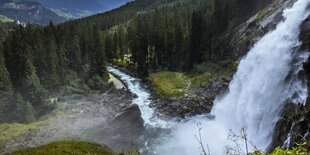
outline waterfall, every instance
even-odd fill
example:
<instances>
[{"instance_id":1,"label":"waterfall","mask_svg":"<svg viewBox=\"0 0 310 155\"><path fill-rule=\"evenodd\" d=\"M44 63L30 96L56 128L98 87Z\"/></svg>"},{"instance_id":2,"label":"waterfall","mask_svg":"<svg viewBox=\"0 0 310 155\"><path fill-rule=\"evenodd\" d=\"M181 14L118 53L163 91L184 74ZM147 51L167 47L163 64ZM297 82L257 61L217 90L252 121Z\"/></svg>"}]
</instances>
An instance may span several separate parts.
<instances>
[{"instance_id":1,"label":"waterfall","mask_svg":"<svg viewBox=\"0 0 310 155\"><path fill-rule=\"evenodd\" d=\"M228 93L222 97L218 97L214 102L214 107L211 113L215 116L215 120L211 120L203 116L198 116L173 126L169 136L160 139L158 143L155 147L156 154L163 155L196 155L200 154L199 143L195 137L198 133L197 124L200 124L201 130L202 141L205 147L209 147L212 155L219 154L223 154L224 147L233 145L233 143L227 139L230 130L238 134L243 127L247 134L247 138L252 141L255 146L260 149L266 149L271 142L275 124L285 103L292 101L298 103L305 103L307 95L307 87L298 79L297 74L302 68L302 64L309 56L305 53L300 53L296 51L301 44L299 40L299 29L302 22L309 14L308 7L310 0L299 0L290 8L283 11L284 21L277 24L277 28L260 39L240 62L238 69L233 79L230 84Z\"/></svg>"}]
</instances>

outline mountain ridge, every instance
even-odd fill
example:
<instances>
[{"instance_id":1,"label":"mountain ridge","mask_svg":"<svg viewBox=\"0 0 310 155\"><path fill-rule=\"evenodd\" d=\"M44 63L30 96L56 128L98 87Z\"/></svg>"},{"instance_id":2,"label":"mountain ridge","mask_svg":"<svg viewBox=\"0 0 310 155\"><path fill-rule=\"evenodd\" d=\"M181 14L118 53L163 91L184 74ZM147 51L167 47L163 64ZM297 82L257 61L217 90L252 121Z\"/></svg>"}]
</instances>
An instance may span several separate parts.
<instances>
[{"instance_id":1,"label":"mountain ridge","mask_svg":"<svg viewBox=\"0 0 310 155\"><path fill-rule=\"evenodd\" d=\"M28 23L28 22L32 23L41 24L45 25L52 21L57 24L60 23L64 22L66 19L60 16L53 12L49 9L45 8L43 5L38 2L25 0L4 0L0 2L0 14L8 17L14 20L23 22Z\"/></svg>"}]
</instances>

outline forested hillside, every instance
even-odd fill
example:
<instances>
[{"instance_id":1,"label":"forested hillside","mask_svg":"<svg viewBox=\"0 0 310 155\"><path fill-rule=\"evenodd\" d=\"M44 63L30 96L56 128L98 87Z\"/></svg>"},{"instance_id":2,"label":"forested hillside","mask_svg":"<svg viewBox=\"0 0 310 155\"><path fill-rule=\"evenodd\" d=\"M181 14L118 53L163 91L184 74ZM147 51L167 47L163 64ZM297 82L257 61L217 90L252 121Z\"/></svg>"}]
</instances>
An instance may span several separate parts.
<instances>
[{"instance_id":1,"label":"forested hillside","mask_svg":"<svg viewBox=\"0 0 310 155\"><path fill-rule=\"evenodd\" d=\"M109 63L118 63L118 65L124 65L128 66L128 63L123 61L124 55L131 56L131 68L134 68L140 72L141 76L145 76L148 72L157 70L184 71L188 71L199 68L199 64L206 64L201 67L215 67L213 66L226 67L232 63L234 58L228 43L230 39L230 33L240 24L256 12L271 2L267 0L259 3L257 1L231 0L208 1L200 0L162 0L158 1L138 0L112 11L72 22L71 24L78 23L82 25L88 24L99 26L104 32L107 58Z\"/></svg>"},{"instance_id":2,"label":"forested hillside","mask_svg":"<svg viewBox=\"0 0 310 155\"><path fill-rule=\"evenodd\" d=\"M28 122L36 119L53 109L53 103L47 100L52 94L83 93L93 90L105 90L108 86L107 82L105 79L106 75L105 68L105 56L103 52L103 46L94 43L103 42L100 30L95 28L83 30L65 25L56 27L51 24L44 28L35 28L29 24L26 28L20 27L10 32L0 49L1 58L0 67L0 78L1 84L0 88L2 93L1 102L1 115L9 115L12 117L1 117L1 122ZM88 39L86 43L81 40L91 37L93 44Z\"/></svg>"},{"instance_id":3,"label":"forested hillside","mask_svg":"<svg viewBox=\"0 0 310 155\"><path fill-rule=\"evenodd\" d=\"M234 59L226 46L229 36L225 32L232 29L239 23L235 21L238 13L239 1L231 0L160 0L156 1L150 0L137 0L119 8L105 13L55 26L51 23L44 28L29 25L25 28L21 26L10 32L1 46L0 53L2 58L0 62L0 78L2 97L0 114L13 116L9 117L0 117L2 122L27 122L35 120L53 109L54 105L48 98L56 94L84 93L93 90L105 90L109 87L106 78L106 69L107 63L122 65L135 70L144 78L151 71L163 70L176 71L191 71L201 64L208 64L206 66L224 67L231 64Z\"/></svg>"}]
</instances>

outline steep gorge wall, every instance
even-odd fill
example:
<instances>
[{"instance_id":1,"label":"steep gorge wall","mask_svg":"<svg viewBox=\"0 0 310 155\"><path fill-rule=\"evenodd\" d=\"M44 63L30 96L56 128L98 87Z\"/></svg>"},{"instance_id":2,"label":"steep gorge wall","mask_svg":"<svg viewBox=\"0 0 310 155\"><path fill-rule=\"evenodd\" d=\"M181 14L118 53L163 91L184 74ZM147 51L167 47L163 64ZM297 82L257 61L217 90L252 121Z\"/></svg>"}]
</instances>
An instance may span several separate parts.
<instances>
[{"instance_id":1,"label":"steep gorge wall","mask_svg":"<svg viewBox=\"0 0 310 155\"><path fill-rule=\"evenodd\" d=\"M310 142L310 90L310 59L304 64L304 71L300 75L301 79L305 80L307 84L308 88L308 98L305 105L298 105L293 103L289 103L285 106L280 118L276 125L275 132L273 138L273 144L270 145L270 150L277 146L280 146L285 149L293 146L297 143L302 143L305 141ZM303 44L299 50L299 52L310 52L310 17L308 17L301 26L300 40L301 40Z\"/></svg>"},{"instance_id":2,"label":"steep gorge wall","mask_svg":"<svg viewBox=\"0 0 310 155\"><path fill-rule=\"evenodd\" d=\"M244 8L241 7L239 13L240 19L249 19L244 22L232 32L232 38L230 41L230 45L235 56L240 58L246 54L258 40L268 32L274 29L277 24L283 19L282 14L284 9L290 7L297 0L248 0L250 1L240 0L240 2L243 2ZM284 108L279 120L276 124L272 142L267 150L270 151L279 146L283 148L287 148L293 146L297 143L301 143L305 141L310 141L310 98L309 96L305 106L292 103L288 103ZM300 38L303 44L299 51L310 51L310 17L305 20L301 27ZM308 86L308 90L310 90L310 58L304 66L304 72L300 73L300 77L306 81ZM252 14L256 12L256 14Z\"/></svg>"},{"instance_id":3,"label":"steep gorge wall","mask_svg":"<svg viewBox=\"0 0 310 155\"><path fill-rule=\"evenodd\" d=\"M245 9L238 12L246 15L240 15L239 19L246 18L247 20L245 21L233 31L229 32L231 37L229 44L234 56L240 58L246 54L258 40L268 32L274 29L277 24L282 20L283 20L282 13L284 9L289 7L293 5L296 0L275 0L269 1L265 0L259 1L261 0L251 0L244 6L250 8L247 10ZM261 8L253 14L253 9L257 8ZM254 2L257 6L256 7L249 5ZM242 1L244 0L239 0Z\"/></svg>"}]
</instances>

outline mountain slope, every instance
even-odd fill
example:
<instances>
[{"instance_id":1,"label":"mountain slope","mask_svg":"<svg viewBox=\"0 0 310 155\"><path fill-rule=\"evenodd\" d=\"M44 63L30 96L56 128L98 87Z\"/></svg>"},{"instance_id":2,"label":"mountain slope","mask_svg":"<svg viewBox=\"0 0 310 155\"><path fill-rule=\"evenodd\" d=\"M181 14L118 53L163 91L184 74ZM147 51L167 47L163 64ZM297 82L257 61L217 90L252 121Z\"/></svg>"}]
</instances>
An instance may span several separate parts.
<instances>
[{"instance_id":1,"label":"mountain slope","mask_svg":"<svg viewBox=\"0 0 310 155\"><path fill-rule=\"evenodd\" d=\"M51 20L55 23L60 23L65 21L65 18L61 17L50 10L44 7L44 6L37 2L28 1L24 0L1 0L0 3L0 14L1 14L15 20L20 20L18 21L27 22L41 24L48 24Z\"/></svg>"},{"instance_id":2,"label":"mountain slope","mask_svg":"<svg viewBox=\"0 0 310 155\"><path fill-rule=\"evenodd\" d=\"M113 9L122 5L128 2L133 1L131 0L113 0L115 1L107 0L97 0L104 6L106 7L104 8L110 9L108 10Z\"/></svg>"},{"instance_id":3,"label":"mountain slope","mask_svg":"<svg viewBox=\"0 0 310 155\"><path fill-rule=\"evenodd\" d=\"M35 1L39 2L46 7L49 8L54 11L59 15L70 14L65 17L70 18L79 18L106 11L120 6L124 4L130 0L116 0L112 1L108 0L65 0L67 1L59 0L27 0L30 1Z\"/></svg>"}]
</instances>

